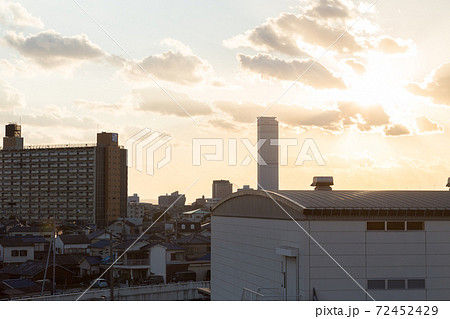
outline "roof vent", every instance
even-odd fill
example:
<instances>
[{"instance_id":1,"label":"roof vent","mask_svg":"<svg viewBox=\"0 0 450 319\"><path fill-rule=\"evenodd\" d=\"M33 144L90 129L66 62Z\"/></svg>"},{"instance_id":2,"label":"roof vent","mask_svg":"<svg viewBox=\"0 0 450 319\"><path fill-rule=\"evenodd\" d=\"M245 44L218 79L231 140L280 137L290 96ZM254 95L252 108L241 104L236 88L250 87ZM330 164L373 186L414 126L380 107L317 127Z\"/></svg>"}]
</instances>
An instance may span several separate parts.
<instances>
[{"instance_id":1,"label":"roof vent","mask_svg":"<svg viewBox=\"0 0 450 319\"><path fill-rule=\"evenodd\" d=\"M450 187L450 178L448 178L448 182L446 186L446 187ZM449 188L449 190L450 190L450 189Z\"/></svg>"},{"instance_id":2,"label":"roof vent","mask_svg":"<svg viewBox=\"0 0 450 319\"><path fill-rule=\"evenodd\" d=\"M313 182L311 185L311 186L315 186L315 190L332 190L331 185L334 185L332 176L316 176L314 177L313 178Z\"/></svg>"}]
</instances>

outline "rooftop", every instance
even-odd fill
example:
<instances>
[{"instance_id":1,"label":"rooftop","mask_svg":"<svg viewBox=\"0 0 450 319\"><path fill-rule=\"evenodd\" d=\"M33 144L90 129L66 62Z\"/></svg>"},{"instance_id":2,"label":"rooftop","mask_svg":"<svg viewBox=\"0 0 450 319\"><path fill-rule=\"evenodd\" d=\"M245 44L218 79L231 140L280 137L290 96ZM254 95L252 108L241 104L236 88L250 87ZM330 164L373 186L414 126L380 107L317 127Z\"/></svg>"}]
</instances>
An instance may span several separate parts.
<instances>
[{"instance_id":1,"label":"rooftop","mask_svg":"<svg viewBox=\"0 0 450 319\"><path fill-rule=\"evenodd\" d=\"M68 244L90 244L90 241L87 236L83 234L79 235L75 235L69 234L71 235L60 235L59 237L62 242L67 245Z\"/></svg>"},{"instance_id":2,"label":"rooftop","mask_svg":"<svg viewBox=\"0 0 450 319\"><path fill-rule=\"evenodd\" d=\"M344 191L334 190L330 191L298 190L266 191L258 190L249 190L236 193L216 205L213 210L213 215L240 216L244 214L248 217L273 218L290 218L286 216L274 216L279 212L270 212L268 208L264 213L264 205L276 205L273 200L284 207L293 208L297 213L301 212L304 216L331 215L375 215L379 216L390 215L438 216L445 216L450 217L450 193L446 191L362 191L352 190ZM239 210L225 209L230 205L234 207L244 205L254 208L253 212ZM255 207L260 207L260 213Z\"/></svg>"},{"instance_id":3,"label":"rooftop","mask_svg":"<svg viewBox=\"0 0 450 319\"><path fill-rule=\"evenodd\" d=\"M31 242L24 241L22 237L4 237L4 238L0 240L0 245L4 247L20 247L33 246L33 243Z\"/></svg>"}]
</instances>

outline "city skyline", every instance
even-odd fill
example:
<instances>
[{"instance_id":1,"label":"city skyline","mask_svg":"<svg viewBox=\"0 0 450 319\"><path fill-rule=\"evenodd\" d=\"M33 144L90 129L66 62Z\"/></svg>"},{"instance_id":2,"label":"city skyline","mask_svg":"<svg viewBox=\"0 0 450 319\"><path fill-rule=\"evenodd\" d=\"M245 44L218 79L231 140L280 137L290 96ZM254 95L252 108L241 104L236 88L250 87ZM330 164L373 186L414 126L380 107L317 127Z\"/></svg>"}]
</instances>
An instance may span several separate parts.
<instances>
[{"instance_id":1,"label":"city skyline","mask_svg":"<svg viewBox=\"0 0 450 319\"><path fill-rule=\"evenodd\" d=\"M189 203L210 191L211 182L216 179L227 179L234 183L235 189L249 183L255 189L256 164L229 166L226 161L204 162L199 166L191 165L192 139L216 138L225 140L247 138L256 143L256 116L275 116L280 122L280 138L298 138L298 150L306 138L313 138L325 160L325 166L308 163L299 167L294 165L295 157L289 158L288 165L280 167L280 189L308 189L313 176L328 175L335 177L335 189L429 189L444 190L449 170L447 149L449 117L449 45L438 36L449 31L450 25L443 13L450 5L445 0L426 4L416 1L378 2L364 14L372 3L355 1L298 1L229 3L213 6L205 2L157 4L140 1L112 6L103 1L79 4L98 22L97 26L74 2L0 1L1 14L0 77L0 118L3 123L22 122L25 145L94 142L97 131L119 132L120 144L124 146L128 138L145 128L171 135L172 161L152 176L129 168L129 194L138 193L141 198L156 199L159 194L183 191L199 177L199 181L186 195ZM246 149L238 144L239 163L247 154ZM319 61L294 84L295 80L319 57ZM141 66L167 93L162 90L142 71ZM107 31L126 52L124 52L101 28ZM342 38L320 57L342 33Z\"/></svg>"}]
</instances>

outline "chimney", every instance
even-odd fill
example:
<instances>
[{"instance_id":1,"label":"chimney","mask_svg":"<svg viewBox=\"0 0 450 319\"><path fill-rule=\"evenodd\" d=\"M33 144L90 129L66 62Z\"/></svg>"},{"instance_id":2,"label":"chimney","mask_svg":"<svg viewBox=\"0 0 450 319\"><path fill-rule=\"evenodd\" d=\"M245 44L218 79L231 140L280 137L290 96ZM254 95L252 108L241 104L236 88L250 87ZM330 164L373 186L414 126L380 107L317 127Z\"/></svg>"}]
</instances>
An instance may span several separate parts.
<instances>
[{"instance_id":1,"label":"chimney","mask_svg":"<svg viewBox=\"0 0 450 319\"><path fill-rule=\"evenodd\" d=\"M446 187L450 187L450 176L448 179L448 183L447 183ZM449 190L450 192L450 189Z\"/></svg>"},{"instance_id":2,"label":"chimney","mask_svg":"<svg viewBox=\"0 0 450 319\"><path fill-rule=\"evenodd\" d=\"M317 176L313 177L313 183L310 185L315 187L315 190L326 190L330 191L332 190L331 185L334 185L332 176Z\"/></svg>"}]
</instances>

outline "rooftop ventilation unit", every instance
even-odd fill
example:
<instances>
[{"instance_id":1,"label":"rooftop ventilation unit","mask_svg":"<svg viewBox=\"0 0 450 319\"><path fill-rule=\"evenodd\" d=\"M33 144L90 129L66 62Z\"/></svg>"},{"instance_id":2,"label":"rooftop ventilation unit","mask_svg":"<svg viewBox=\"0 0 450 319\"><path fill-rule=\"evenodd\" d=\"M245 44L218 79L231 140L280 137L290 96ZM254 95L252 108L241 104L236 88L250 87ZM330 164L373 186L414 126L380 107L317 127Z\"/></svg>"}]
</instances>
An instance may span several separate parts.
<instances>
[{"instance_id":1,"label":"rooftop ventilation unit","mask_svg":"<svg viewBox=\"0 0 450 319\"><path fill-rule=\"evenodd\" d=\"M315 176L317 177L313 177L313 183L310 185L315 187L315 190L332 190L331 185L334 185L332 176Z\"/></svg>"}]
</instances>

